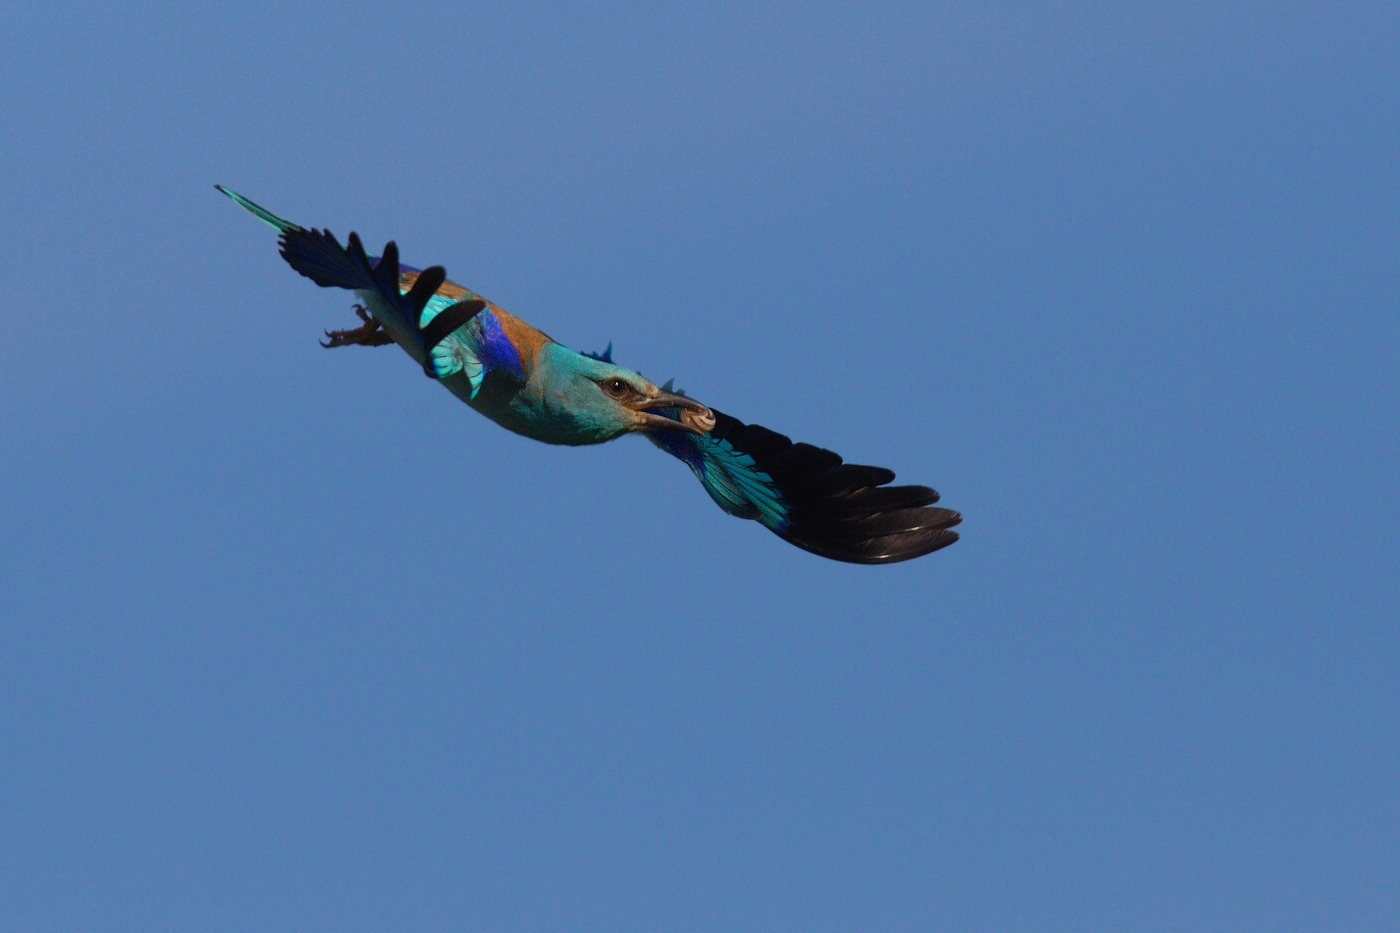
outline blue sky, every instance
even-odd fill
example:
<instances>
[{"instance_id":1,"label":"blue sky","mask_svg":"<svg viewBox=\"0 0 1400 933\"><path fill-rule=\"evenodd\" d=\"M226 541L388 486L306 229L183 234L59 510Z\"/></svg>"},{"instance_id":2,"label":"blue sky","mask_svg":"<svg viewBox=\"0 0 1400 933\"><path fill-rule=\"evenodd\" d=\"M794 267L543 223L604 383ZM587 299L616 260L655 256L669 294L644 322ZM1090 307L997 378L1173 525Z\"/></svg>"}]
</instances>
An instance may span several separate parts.
<instances>
[{"instance_id":1,"label":"blue sky","mask_svg":"<svg viewBox=\"0 0 1400 933\"><path fill-rule=\"evenodd\" d=\"M36 4L9 12L0 45L3 243L12 279L0 374L0 922L21 930L1377 930L1400 920L1400 543L1397 247L1400 243L1400 16L1386 4L1186 4L656 5L251 5L230 13L170 4ZM599 350L733 414L937 487L965 517L962 542L930 557L885 569L828 563L719 512L684 467L635 438L592 449L553 449L509 435L451 399L394 349L322 351L321 329L351 325L350 295L316 288L279 260L273 235L213 191L220 181L298 222L400 243L406 263L434 264L573 347Z\"/></svg>"}]
</instances>

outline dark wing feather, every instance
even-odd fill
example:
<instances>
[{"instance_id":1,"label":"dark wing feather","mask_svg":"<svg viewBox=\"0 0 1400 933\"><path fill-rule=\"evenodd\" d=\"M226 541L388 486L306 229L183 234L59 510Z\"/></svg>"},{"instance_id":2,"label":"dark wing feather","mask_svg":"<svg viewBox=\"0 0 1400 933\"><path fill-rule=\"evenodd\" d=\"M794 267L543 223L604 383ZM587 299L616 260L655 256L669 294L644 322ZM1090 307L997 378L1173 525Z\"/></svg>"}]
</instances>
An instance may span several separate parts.
<instances>
[{"instance_id":1,"label":"dark wing feather","mask_svg":"<svg viewBox=\"0 0 1400 933\"><path fill-rule=\"evenodd\" d=\"M716 502L730 514L758 520L787 542L830 559L866 564L891 563L918 557L954 543L959 535L950 529L962 520L956 511L931 506L940 498L935 490L922 486L889 486L896 474L882 467L847 464L835 452L798 442L758 425L748 425L716 410L716 427L704 436L677 432L653 432L652 441L689 464Z\"/></svg>"},{"instance_id":2,"label":"dark wing feather","mask_svg":"<svg viewBox=\"0 0 1400 933\"><path fill-rule=\"evenodd\" d=\"M294 227L281 233L280 253L293 269L322 287L339 287L354 290L371 290L376 286L362 248L356 249L359 245L358 237L352 233L349 253L329 230L320 231L298 227Z\"/></svg>"},{"instance_id":3,"label":"dark wing feather","mask_svg":"<svg viewBox=\"0 0 1400 933\"><path fill-rule=\"evenodd\" d=\"M402 319L404 326L422 338L420 324L421 312L447 277L442 266L433 266L421 271L407 294L400 292L401 267L397 245L393 240L385 245L382 256L376 260L367 255L357 234L350 232L347 246L343 247L329 230L318 231L294 226L282 232L280 253L293 269L323 287L336 287L377 293ZM423 354L425 358L432 347L426 345Z\"/></svg>"},{"instance_id":4,"label":"dark wing feather","mask_svg":"<svg viewBox=\"0 0 1400 933\"><path fill-rule=\"evenodd\" d=\"M717 425L711 436L754 458L754 469L769 476L787 508L787 526L775 532L791 543L828 558L859 563L889 563L921 556L956 542L958 534L950 529L962 520L957 511L929 507L940 498L935 490L921 486L888 487L896 475L884 468L845 464L836 453L804 443L795 443L775 432L716 412Z\"/></svg>"}]
</instances>

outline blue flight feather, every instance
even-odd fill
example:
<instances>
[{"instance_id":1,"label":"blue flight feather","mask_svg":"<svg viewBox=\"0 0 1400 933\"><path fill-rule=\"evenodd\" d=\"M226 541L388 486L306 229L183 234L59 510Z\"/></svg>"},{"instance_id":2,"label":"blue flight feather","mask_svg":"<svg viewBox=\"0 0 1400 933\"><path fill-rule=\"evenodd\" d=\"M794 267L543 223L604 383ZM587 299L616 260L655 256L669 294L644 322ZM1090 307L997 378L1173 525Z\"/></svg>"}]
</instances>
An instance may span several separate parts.
<instances>
[{"instance_id":1,"label":"blue flight feather","mask_svg":"<svg viewBox=\"0 0 1400 933\"><path fill-rule=\"evenodd\" d=\"M471 397L476 397L486 373L495 370L504 371L518 381L524 382L526 378L525 366L519 352L503 330L497 317L488 309L480 312L454 330L431 350L431 362L437 377L441 379L460 371L465 373L471 384ZM452 304L450 300L436 295L422 312L422 326L427 327L436 316Z\"/></svg>"},{"instance_id":2,"label":"blue flight feather","mask_svg":"<svg viewBox=\"0 0 1400 933\"><path fill-rule=\"evenodd\" d=\"M680 431L656 431L647 435L655 444L687 464L716 503L726 512L741 518L755 519L775 532L782 533L788 525L788 509L771 476L757 469L752 455L736 451L728 441L719 440L708 434L698 435ZM674 409L657 411L669 417L678 418L680 413Z\"/></svg>"}]
</instances>

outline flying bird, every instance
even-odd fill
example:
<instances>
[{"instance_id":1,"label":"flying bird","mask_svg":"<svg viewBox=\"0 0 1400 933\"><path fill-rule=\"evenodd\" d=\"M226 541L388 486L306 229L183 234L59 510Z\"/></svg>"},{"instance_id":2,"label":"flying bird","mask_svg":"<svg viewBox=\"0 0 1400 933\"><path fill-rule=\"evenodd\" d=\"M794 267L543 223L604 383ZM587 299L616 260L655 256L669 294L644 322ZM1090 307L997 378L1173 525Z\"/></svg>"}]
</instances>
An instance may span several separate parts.
<instances>
[{"instance_id":1,"label":"flying bird","mask_svg":"<svg viewBox=\"0 0 1400 933\"><path fill-rule=\"evenodd\" d=\"M736 517L755 520L789 543L826 558L861 564L895 563L924 555L956 542L960 513L933 505L940 495L926 486L889 486L896 474L880 467L845 464L839 455L713 410L667 384L660 386L611 360L611 343L603 353L578 353L465 287L449 281L442 266L417 269L400 263L395 242L387 242L380 257L369 256L353 231L344 248L329 230L308 229L284 220L220 184L216 188L279 233L280 254L292 268L320 286L350 289L358 294L358 327L327 332L324 347L398 345L431 377L472 408L509 430L549 444L592 445L637 432L690 467L719 508Z\"/></svg>"}]
</instances>

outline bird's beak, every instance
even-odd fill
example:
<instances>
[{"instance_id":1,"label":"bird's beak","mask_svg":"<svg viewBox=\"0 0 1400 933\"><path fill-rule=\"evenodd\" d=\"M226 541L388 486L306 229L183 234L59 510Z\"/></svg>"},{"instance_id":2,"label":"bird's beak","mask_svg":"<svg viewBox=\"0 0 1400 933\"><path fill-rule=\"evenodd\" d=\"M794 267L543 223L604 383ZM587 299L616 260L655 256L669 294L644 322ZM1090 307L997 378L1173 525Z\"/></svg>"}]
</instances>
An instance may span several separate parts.
<instances>
[{"instance_id":1,"label":"bird's beak","mask_svg":"<svg viewBox=\"0 0 1400 933\"><path fill-rule=\"evenodd\" d=\"M697 401L685 396L660 390L656 396L641 400L632 406L639 417L638 430L683 430L699 434L707 433L714 428L716 422L713 412L707 407ZM651 409L679 409L679 420L656 413Z\"/></svg>"}]
</instances>

